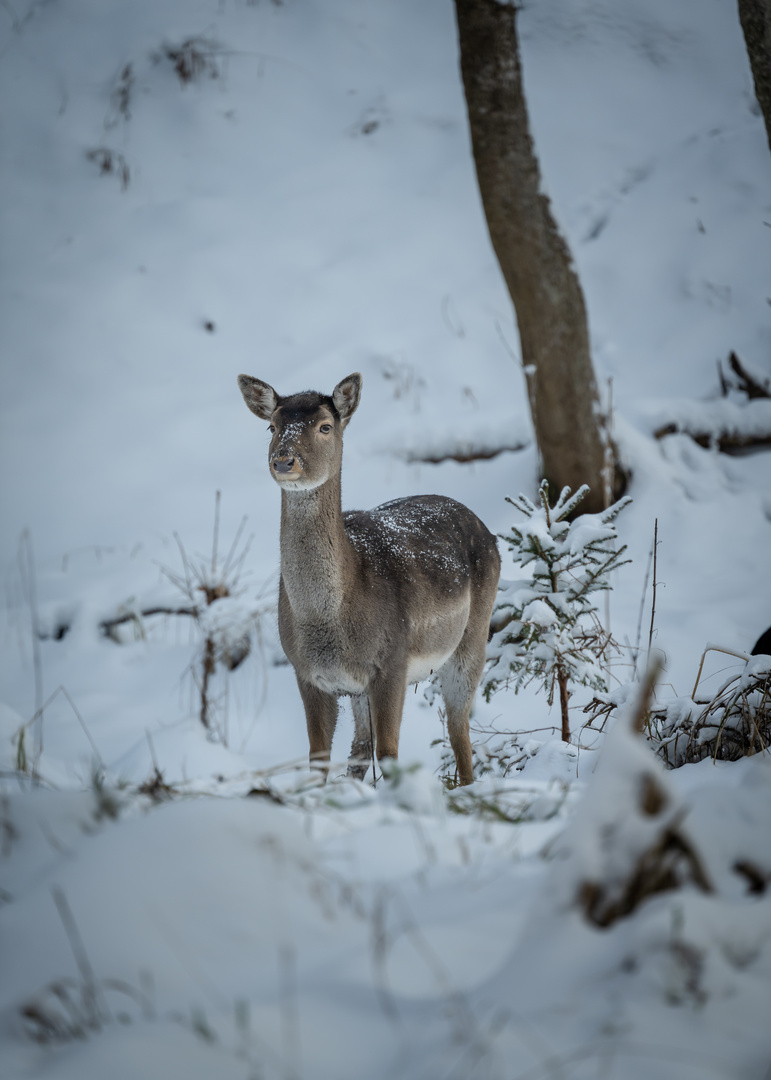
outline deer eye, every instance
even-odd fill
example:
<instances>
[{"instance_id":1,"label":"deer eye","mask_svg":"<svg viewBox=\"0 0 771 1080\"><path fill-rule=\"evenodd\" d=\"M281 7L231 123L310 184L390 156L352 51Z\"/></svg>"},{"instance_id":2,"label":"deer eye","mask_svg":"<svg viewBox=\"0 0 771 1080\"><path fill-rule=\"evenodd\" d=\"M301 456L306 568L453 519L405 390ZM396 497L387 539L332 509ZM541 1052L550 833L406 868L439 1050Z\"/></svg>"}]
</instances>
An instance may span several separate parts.
<instances>
[{"instance_id":1,"label":"deer eye","mask_svg":"<svg viewBox=\"0 0 771 1080\"><path fill-rule=\"evenodd\" d=\"M327 434L332 430L332 425L327 423L320 425L318 430L322 433Z\"/></svg>"},{"instance_id":2,"label":"deer eye","mask_svg":"<svg viewBox=\"0 0 771 1080\"><path fill-rule=\"evenodd\" d=\"M274 433L276 429L275 430L275 426L276 425L270 424L268 428L269 433Z\"/></svg>"}]
</instances>

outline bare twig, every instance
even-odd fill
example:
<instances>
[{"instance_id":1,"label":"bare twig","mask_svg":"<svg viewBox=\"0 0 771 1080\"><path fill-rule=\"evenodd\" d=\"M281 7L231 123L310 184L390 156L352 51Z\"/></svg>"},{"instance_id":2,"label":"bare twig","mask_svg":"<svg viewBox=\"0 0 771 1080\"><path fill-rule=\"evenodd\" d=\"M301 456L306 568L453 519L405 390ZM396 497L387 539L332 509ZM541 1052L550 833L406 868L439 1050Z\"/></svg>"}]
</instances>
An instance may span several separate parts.
<instances>
[{"instance_id":1,"label":"bare twig","mask_svg":"<svg viewBox=\"0 0 771 1080\"><path fill-rule=\"evenodd\" d=\"M373 774L373 787L376 787L377 783L377 773L376 760L375 739L371 709L369 703L369 699L367 699L367 703L369 722L372 760Z\"/></svg>"},{"instance_id":2,"label":"bare twig","mask_svg":"<svg viewBox=\"0 0 771 1080\"><path fill-rule=\"evenodd\" d=\"M637 626L634 650L633 651L633 661L636 668L639 655L641 637L643 616L647 591L656 544L655 539L649 553L644 580Z\"/></svg>"},{"instance_id":3,"label":"bare twig","mask_svg":"<svg viewBox=\"0 0 771 1080\"><path fill-rule=\"evenodd\" d=\"M549 732L553 733L557 731L557 727L553 725L545 727L541 727L533 729L523 729L515 731L503 731L491 728L470 727L475 733L505 736L516 736L524 734L543 732Z\"/></svg>"},{"instance_id":4,"label":"bare twig","mask_svg":"<svg viewBox=\"0 0 771 1080\"><path fill-rule=\"evenodd\" d=\"M217 558L218 540L220 513L221 490L217 490L215 496L215 504L214 527L212 549L211 572L212 578L215 577L217 569Z\"/></svg>"},{"instance_id":5,"label":"bare twig","mask_svg":"<svg viewBox=\"0 0 771 1080\"><path fill-rule=\"evenodd\" d=\"M771 388L768 380L761 382L748 372L739 359L736 353L732 351L729 356L728 361L730 367L739 380L739 388L745 392L749 399L771 399Z\"/></svg>"},{"instance_id":6,"label":"bare twig","mask_svg":"<svg viewBox=\"0 0 771 1080\"><path fill-rule=\"evenodd\" d=\"M560 706L561 714L561 737L564 742L569 743L570 739L570 732L568 702L568 677L564 670L560 667L557 668L557 679L559 687Z\"/></svg>"},{"instance_id":7,"label":"bare twig","mask_svg":"<svg viewBox=\"0 0 771 1080\"><path fill-rule=\"evenodd\" d=\"M27 723L22 726L21 731L33 726L38 720L41 731L40 736L40 746L42 752L42 724L45 711L57 696L61 693L66 698L89 742L100 767L104 769L105 765L93 738L83 718L69 693L64 686L60 685L46 700Z\"/></svg>"},{"instance_id":8,"label":"bare twig","mask_svg":"<svg viewBox=\"0 0 771 1080\"><path fill-rule=\"evenodd\" d=\"M83 1002L88 1025L97 1030L103 1023L108 1012L103 997L99 992L93 969L65 894L59 886L53 886L52 896L69 942L83 983Z\"/></svg>"},{"instance_id":9,"label":"bare twig","mask_svg":"<svg viewBox=\"0 0 771 1080\"><path fill-rule=\"evenodd\" d=\"M227 577L230 569L231 560L235 553L243 531L248 519L246 515L242 517L237 529L227 557L224 563L222 573L223 578ZM246 551L251 541L248 541Z\"/></svg>"},{"instance_id":10,"label":"bare twig","mask_svg":"<svg viewBox=\"0 0 771 1080\"><path fill-rule=\"evenodd\" d=\"M90 744L99 765L104 772L105 764L87 725L69 693L63 685L60 685L57 692L61 692L69 703L80 725Z\"/></svg>"},{"instance_id":11,"label":"bare twig","mask_svg":"<svg viewBox=\"0 0 771 1080\"><path fill-rule=\"evenodd\" d=\"M716 361L717 364L718 374L721 390L721 394L723 397L727 397L729 392L730 386L725 377L720 359Z\"/></svg>"},{"instance_id":12,"label":"bare twig","mask_svg":"<svg viewBox=\"0 0 771 1080\"><path fill-rule=\"evenodd\" d=\"M657 581L657 558L658 536L658 520L656 517L654 525L653 560L652 601L647 658L649 666L654 632L656 605Z\"/></svg>"},{"instance_id":13,"label":"bare twig","mask_svg":"<svg viewBox=\"0 0 771 1080\"><path fill-rule=\"evenodd\" d=\"M691 697L692 700L695 699L696 692L700 681L704 663L707 653L713 651L719 652L736 657L742 660L746 663L751 659L748 654L710 643L708 643L703 651Z\"/></svg>"},{"instance_id":14,"label":"bare twig","mask_svg":"<svg viewBox=\"0 0 771 1080\"><path fill-rule=\"evenodd\" d=\"M445 294L441 303L441 310L443 321L452 335L458 338L465 338L465 330L459 315L454 322L451 317L450 308L453 300L449 294Z\"/></svg>"},{"instance_id":15,"label":"bare twig","mask_svg":"<svg viewBox=\"0 0 771 1080\"><path fill-rule=\"evenodd\" d=\"M501 326L499 320L496 319L494 324L499 337L506 351L514 362L519 365L522 365L522 360L507 340L504 334Z\"/></svg>"},{"instance_id":16,"label":"bare twig","mask_svg":"<svg viewBox=\"0 0 771 1080\"><path fill-rule=\"evenodd\" d=\"M33 751L33 774L43 750L43 728L42 723L43 681L42 662L40 649L39 616L38 611L36 573L33 544L30 529L25 529L22 534L19 549L19 565L22 582L30 612L32 636L32 647L35 701L35 718L41 718L35 735L35 743Z\"/></svg>"}]
</instances>

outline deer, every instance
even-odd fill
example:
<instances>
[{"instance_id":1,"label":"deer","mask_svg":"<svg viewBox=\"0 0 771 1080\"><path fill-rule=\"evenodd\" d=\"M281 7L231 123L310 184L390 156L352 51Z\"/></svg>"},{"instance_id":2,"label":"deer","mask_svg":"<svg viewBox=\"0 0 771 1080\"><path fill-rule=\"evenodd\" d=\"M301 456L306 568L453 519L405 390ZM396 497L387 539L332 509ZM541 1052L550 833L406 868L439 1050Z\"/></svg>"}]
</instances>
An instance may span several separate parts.
<instances>
[{"instance_id":1,"label":"deer","mask_svg":"<svg viewBox=\"0 0 771 1080\"><path fill-rule=\"evenodd\" d=\"M453 499L433 494L399 498L368 511L342 510L341 479L344 432L361 399L362 376L356 372L339 381L330 396L310 390L281 398L268 383L244 374L237 380L247 408L269 425L268 467L281 492L278 624L282 648L293 667L306 716L310 763L327 777L340 697L349 696L355 723L347 774L363 781L371 761L374 769L373 738L379 763L397 757L406 687L435 675L445 705L448 734L455 759L457 783L467 785L474 781L469 725L471 707L484 668L491 615L499 581L500 559L496 539L472 511Z\"/></svg>"}]
</instances>

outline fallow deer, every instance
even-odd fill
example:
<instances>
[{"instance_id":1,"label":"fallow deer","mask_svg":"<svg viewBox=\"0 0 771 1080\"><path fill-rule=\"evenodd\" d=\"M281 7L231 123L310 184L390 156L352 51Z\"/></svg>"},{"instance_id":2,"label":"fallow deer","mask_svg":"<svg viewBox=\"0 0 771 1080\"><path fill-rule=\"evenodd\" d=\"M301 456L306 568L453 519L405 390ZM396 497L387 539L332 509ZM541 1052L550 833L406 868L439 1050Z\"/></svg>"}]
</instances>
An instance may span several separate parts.
<instances>
[{"instance_id":1,"label":"fallow deer","mask_svg":"<svg viewBox=\"0 0 771 1080\"><path fill-rule=\"evenodd\" d=\"M461 785L474 781L468 717L484 666L490 618L499 578L500 560L495 538L469 509L448 497L424 495L398 499L368 511L341 511L341 473L344 430L359 403L362 380L357 372L340 381L330 396L308 391L281 398L269 384L243 374L237 379L248 409L270 424L269 469L281 489L279 628L281 643L295 671L306 714L311 763L327 771L340 696L351 696L355 728L348 773L363 779L371 759L373 732L378 758L396 758L406 687L436 673L445 704L448 730Z\"/></svg>"}]
</instances>

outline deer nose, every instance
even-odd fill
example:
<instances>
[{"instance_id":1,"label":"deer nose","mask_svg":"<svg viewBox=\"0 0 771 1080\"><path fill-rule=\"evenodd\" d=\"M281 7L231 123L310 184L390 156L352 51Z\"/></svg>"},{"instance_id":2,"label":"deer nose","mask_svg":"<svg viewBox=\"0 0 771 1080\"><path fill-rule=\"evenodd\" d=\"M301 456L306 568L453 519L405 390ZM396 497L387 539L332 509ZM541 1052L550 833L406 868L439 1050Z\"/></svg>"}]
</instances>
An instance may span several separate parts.
<instances>
[{"instance_id":1,"label":"deer nose","mask_svg":"<svg viewBox=\"0 0 771 1080\"><path fill-rule=\"evenodd\" d=\"M281 458L273 458L273 468L276 473L287 473L291 472L295 462L295 457L285 457Z\"/></svg>"}]
</instances>

